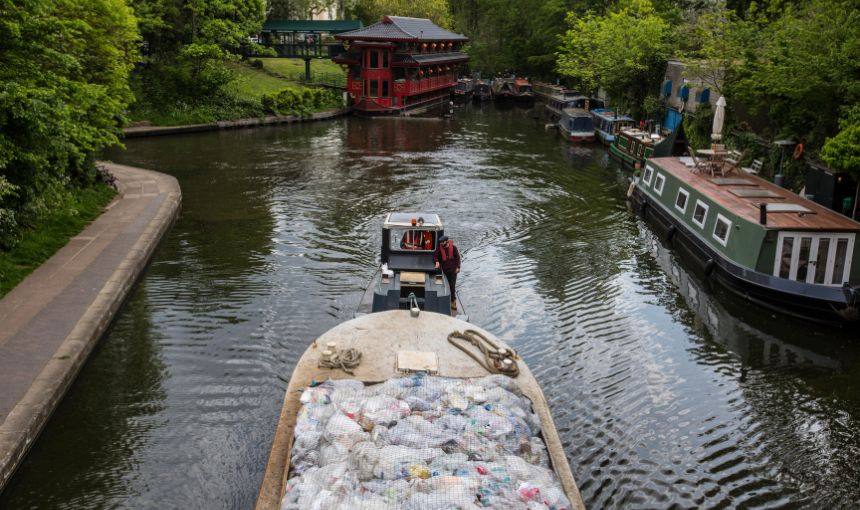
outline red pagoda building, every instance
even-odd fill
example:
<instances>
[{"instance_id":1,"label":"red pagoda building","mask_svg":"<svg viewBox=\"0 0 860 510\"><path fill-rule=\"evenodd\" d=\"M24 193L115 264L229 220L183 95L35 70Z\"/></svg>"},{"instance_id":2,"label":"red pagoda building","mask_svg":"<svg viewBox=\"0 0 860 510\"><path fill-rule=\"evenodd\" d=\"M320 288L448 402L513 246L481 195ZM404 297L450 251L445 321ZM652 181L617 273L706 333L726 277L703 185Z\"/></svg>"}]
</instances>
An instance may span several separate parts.
<instances>
[{"instance_id":1,"label":"red pagoda building","mask_svg":"<svg viewBox=\"0 0 860 510\"><path fill-rule=\"evenodd\" d=\"M396 113L415 108L428 106L449 100L451 92L457 81L457 65L468 61L468 56L460 50L469 39L465 36L448 31L425 19L391 16L385 16L380 22L360 29L338 34L334 37L343 41L346 52L333 58L334 62L348 67L347 88L355 109L360 112L373 114Z\"/></svg>"}]
</instances>

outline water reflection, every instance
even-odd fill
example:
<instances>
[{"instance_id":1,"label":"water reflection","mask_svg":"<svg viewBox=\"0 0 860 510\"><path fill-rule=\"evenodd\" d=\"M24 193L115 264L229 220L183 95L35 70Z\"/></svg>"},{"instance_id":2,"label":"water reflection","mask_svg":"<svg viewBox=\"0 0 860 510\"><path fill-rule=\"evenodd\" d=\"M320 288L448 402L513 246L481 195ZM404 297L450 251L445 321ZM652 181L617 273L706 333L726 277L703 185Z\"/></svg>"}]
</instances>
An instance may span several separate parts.
<instances>
[{"instance_id":1,"label":"water reflection","mask_svg":"<svg viewBox=\"0 0 860 510\"><path fill-rule=\"evenodd\" d=\"M627 208L625 179L599 146L571 146L526 109L467 104L447 121L340 119L330 122L129 141L127 151L112 158L176 175L184 192L183 211L142 280L54 420L0 502L0 507L132 507L245 508L253 506L286 385L295 362L312 339L351 316L377 263L382 218L393 209L438 211L463 255L461 295L472 321L515 345L541 382L585 501L590 508L848 506L860 499L858 420L860 416L858 345L850 337L779 317L733 300L686 270L675 253L662 248Z\"/></svg>"}]
</instances>

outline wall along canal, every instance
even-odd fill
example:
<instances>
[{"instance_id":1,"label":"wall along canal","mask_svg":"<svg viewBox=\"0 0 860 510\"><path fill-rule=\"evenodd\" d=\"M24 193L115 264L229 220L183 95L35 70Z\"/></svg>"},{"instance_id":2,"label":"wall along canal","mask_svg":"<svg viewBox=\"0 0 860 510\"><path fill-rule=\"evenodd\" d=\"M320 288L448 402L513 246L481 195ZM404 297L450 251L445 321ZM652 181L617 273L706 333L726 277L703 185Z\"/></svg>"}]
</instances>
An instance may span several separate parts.
<instances>
[{"instance_id":1,"label":"wall along canal","mask_svg":"<svg viewBox=\"0 0 860 510\"><path fill-rule=\"evenodd\" d=\"M846 507L860 499L860 391L860 345L845 334L793 321L733 300L689 274L627 208L624 176L599 145L578 148L565 143L528 109L497 110L486 105L459 110L453 120L381 120L343 119L322 123L131 140L126 151L109 155L113 160L166 172L179 178L184 196L182 213L110 330L0 500L1 508L205 508L250 508L255 500L290 371L311 339L351 316L375 267L383 214L394 209L438 211L465 258L458 286L471 320L518 348L542 384L586 504L592 508L759 506Z\"/></svg>"}]
</instances>

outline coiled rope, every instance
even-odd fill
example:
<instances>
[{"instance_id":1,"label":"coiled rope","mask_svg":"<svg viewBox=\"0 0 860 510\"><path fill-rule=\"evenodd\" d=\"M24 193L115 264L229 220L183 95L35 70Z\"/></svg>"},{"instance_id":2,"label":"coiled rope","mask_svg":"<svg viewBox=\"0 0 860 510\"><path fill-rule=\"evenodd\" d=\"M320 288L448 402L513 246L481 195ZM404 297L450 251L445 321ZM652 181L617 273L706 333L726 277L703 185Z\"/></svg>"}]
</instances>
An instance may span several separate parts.
<instances>
[{"instance_id":1,"label":"coiled rope","mask_svg":"<svg viewBox=\"0 0 860 510\"><path fill-rule=\"evenodd\" d=\"M351 375L354 375L353 369L359 365L361 360L362 354L359 350L353 348L341 349L333 352L329 359L320 358L318 365L320 368L341 369L345 372Z\"/></svg>"},{"instance_id":2,"label":"coiled rope","mask_svg":"<svg viewBox=\"0 0 860 510\"><path fill-rule=\"evenodd\" d=\"M517 363L518 355L509 348L502 348L497 344L475 330L468 329L463 332L455 331L448 335L448 341L471 357L489 372L514 377L519 376L519 368ZM478 348L483 355L483 359L479 358L473 351L463 344L462 339Z\"/></svg>"}]
</instances>

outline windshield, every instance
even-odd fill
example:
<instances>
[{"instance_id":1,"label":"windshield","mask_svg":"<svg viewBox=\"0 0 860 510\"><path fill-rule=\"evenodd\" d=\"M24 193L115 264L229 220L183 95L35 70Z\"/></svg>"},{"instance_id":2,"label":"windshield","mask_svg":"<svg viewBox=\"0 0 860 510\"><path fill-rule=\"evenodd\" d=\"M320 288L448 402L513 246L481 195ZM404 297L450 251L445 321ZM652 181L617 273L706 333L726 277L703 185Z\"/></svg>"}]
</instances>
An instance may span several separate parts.
<instances>
[{"instance_id":1,"label":"windshield","mask_svg":"<svg viewBox=\"0 0 860 510\"><path fill-rule=\"evenodd\" d=\"M390 249L393 251L412 251L431 252L435 249L436 231L416 227L414 228L391 228Z\"/></svg>"}]
</instances>

